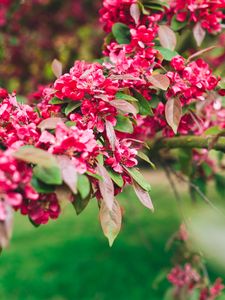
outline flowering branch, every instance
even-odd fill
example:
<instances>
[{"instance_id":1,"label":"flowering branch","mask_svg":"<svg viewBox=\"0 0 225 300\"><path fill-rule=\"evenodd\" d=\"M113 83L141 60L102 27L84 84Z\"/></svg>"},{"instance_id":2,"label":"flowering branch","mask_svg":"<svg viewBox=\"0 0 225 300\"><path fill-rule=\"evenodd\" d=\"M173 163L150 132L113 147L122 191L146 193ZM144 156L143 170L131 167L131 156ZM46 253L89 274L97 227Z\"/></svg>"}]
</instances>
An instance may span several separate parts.
<instances>
[{"instance_id":1,"label":"flowering branch","mask_svg":"<svg viewBox=\"0 0 225 300\"><path fill-rule=\"evenodd\" d=\"M225 152L225 137L221 137L216 140L215 141L215 136L206 137L194 136L189 135L187 136L182 136L170 138L163 138L152 141L148 143L150 147L155 149L164 148L172 149L179 148L190 148L205 149L212 150L212 149L220 151Z\"/></svg>"}]
</instances>

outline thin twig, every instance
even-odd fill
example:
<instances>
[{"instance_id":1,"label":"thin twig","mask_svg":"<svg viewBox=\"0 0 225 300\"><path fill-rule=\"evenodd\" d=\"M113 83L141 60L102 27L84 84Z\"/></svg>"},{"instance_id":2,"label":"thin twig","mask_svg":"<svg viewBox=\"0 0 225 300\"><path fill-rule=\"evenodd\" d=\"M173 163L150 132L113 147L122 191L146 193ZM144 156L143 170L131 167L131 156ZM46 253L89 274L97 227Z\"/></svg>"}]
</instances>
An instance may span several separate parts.
<instances>
[{"instance_id":1,"label":"thin twig","mask_svg":"<svg viewBox=\"0 0 225 300\"><path fill-rule=\"evenodd\" d=\"M184 182L190 185L196 192L205 202L208 205L218 213L223 215L224 216L225 216L224 213L220 212L222 211L218 209L210 200L200 189L199 187L189 180L185 178L180 174L178 174L173 170L171 168L171 171L179 180Z\"/></svg>"},{"instance_id":2,"label":"thin twig","mask_svg":"<svg viewBox=\"0 0 225 300\"><path fill-rule=\"evenodd\" d=\"M177 190L176 186L173 179L171 175L170 168L167 166L163 164L162 165L164 170L169 183L171 187L177 201L181 218L186 225L187 225L187 221L183 211L182 205L182 201L179 193Z\"/></svg>"}]
</instances>

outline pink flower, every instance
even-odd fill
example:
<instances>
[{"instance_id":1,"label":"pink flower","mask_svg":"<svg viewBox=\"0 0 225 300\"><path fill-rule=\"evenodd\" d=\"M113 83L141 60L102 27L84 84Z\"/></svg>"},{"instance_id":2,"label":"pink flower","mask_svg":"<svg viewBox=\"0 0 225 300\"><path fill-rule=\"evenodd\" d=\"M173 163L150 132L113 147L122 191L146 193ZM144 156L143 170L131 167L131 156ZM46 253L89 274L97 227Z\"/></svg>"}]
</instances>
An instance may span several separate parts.
<instances>
[{"instance_id":1,"label":"pink flower","mask_svg":"<svg viewBox=\"0 0 225 300\"><path fill-rule=\"evenodd\" d=\"M215 298L215 297L219 296L221 292L224 288L225 287L222 283L222 280L219 278L217 278L215 282L212 287L211 287L209 291L210 291L210 295L212 300L216 299Z\"/></svg>"},{"instance_id":2,"label":"pink flower","mask_svg":"<svg viewBox=\"0 0 225 300\"><path fill-rule=\"evenodd\" d=\"M187 104L192 101L201 100L205 100L205 92L213 90L217 86L219 79L212 75L212 71L209 69L209 65L201 59L195 61L190 63L184 67L183 63L180 58L181 57L176 57L171 61L171 65L176 68L176 72L169 71L167 74L171 81L171 85L167 93L167 98L178 96L183 104Z\"/></svg>"},{"instance_id":3,"label":"pink flower","mask_svg":"<svg viewBox=\"0 0 225 300\"><path fill-rule=\"evenodd\" d=\"M100 17L101 15L100 21L103 25L106 32L110 32L112 27L115 23L120 22L124 23L128 25L134 25L134 21L130 14L130 5L137 2L137 0L104 0L103 3L103 7L100 11Z\"/></svg>"},{"instance_id":4,"label":"pink flower","mask_svg":"<svg viewBox=\"0 0 225 300\"><path fill-rule=\"evenodd\" d=\"M181 0L171 0L170 3L170 9L166 13L170 20L175 13L177 21L183 22L187 20L190 22L196 23L198 22L201 24L202 28L206 30L210 33L217 33L221 31L221 24L225 17L224 13L222 11L225 7L225 0L217 0L213 1L209 0L204 0L200 1L196 0L189 0L185 1Z\"/></svg>"},{"instance_id":5,"label":"pink flower","mask_svg":"<svg viewBox=\"0 0 225 300\"><path fill-rule=\"evenodd\" d=\"M93 97L104 96L108 99L112 99L115 94L117 90L117 84L112 82L110 79L105 77L103 72L103 68L100 64L96 63L87 63L83 61L77 61L74 65L70 70L70 72L63 75L58 79L54 82L54 87L56 91L55 95L60 99L68 98L75 101L82 100L88 95Z\"/></svg>"},{"instance_id":6,"label":"pink flower","mask_svg":"<svg viewBox=\"0 0 225 300\"><path fill-rule=\"evenodd\" d=\"M34 201L30 200L28 200L23 203L21 207L21 213L25 215L29 215L30 218L36 225L45 224L50 220L48 219L57 219L60 213L60 206L57 199L56 194L52 193L50 194L43 194L39 195L38 199Z\"/></svg>"},{"instance_id":7,"label":"pink flower","mask_svg":"<svg viewBox=\"0 0 225 300\"><path fill-rule=\"evenodd\" d=\"M10 155L10 151L2 152L1 150L0 155L0 221L4 221L6 216L6 207L9 206L13 207L14 209L18 209L22 204L23 200L28 197L33 200L37 199L37 194L31 186L30 181L32 176L32 172L30 167L28 167L25 163L17 161Z\"/></svg>"},{"instance_id":8,"label":"pink flower","mask_svg":"<svg viewBox=\"0 0 225 300\"><path fill-rule=\"evenodd\" d=\"M121 140L117 143L115 151L113 152L113 156L111 156L107 155L107 159L105 161L106 164L113 168L115 172L122 173L123 173L123 166L130 168L136 166L138 162L136 158L137 156L137 151L136 149L132 149L131 146L132 142L127 140Z\"/></svg>"},{"instance_id":9,"label":"pink flower","mask_svg":"<svg viewBox=\"0 0 225 300\"><path fill-rule=\"evenodd\" d=\"M43 146L47 147L49 152L58 155L67 155L71 157L71 160L77 169L77 172L84 173L87 169L91 167L94 159L98 154L99 147L96 140L92 130L88 129L82 130L75 126L68 127L62 123L58 124L55 130L55 135L49 133L45 130L41 135L37 146Z\"/></svg>"},{"instance_id":10,"label":"pink flower","mask_svg":"<svg viewBox=\"0 0 225 300\"><path fill-rule=\"evenodd\" d=\"M38 139L40 135L40 131L37 127L39 120L38 116L36 112L34 112L33 108L27 105L17 103L15 96L9 96L3 100L0 104L0 141L6 146L10 146L14 143L18 141L22 141L26 144L34 144Z\"/></svg>"},{"instance_id":11,"label":"pink flower","mask_svg":"<svg viewBox=\"0 0 225 300\"><path fill-rule=\"evenodd\" d=\"M167 277L170 282L174 285L181 288L181 287L186 286L190 288L190 289L194 288L194 284L198 283L199 279L200 281L200 276L195 269L194 270L190 264L185 264L185 265L183 268L179 266L177 266L171 270L171 271Z\"/></svg>"}]
</instances>

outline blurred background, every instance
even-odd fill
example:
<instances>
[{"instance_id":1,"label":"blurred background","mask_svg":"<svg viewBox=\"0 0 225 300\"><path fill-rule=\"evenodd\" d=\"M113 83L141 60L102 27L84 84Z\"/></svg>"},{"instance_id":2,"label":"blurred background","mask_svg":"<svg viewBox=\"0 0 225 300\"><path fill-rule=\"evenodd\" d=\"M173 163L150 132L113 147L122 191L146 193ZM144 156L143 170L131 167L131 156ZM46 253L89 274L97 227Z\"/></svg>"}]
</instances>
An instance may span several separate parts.
<instances>
[{"instance_id":1,"label":"blurred background","mask_svg":"<svg viewBox=\"0 0 225 300\"><path fill-rule=\"evenodd\" d=\"M91 61L101 55L103 35L98 20L98 12L101 2L100 0L78 0L74 1L68 0L63 1L59 0L5 0L0 2L0 86L7 88L11 91L16 90L18 94L26 94L31 91L37 90L38 84L45 84L54 80L55 78L51 70L51 62L56 58L60 60L66 70L73 65L74 60L81 59Z\"/></svg>"},{"instance_id":2,"label":"blurred background","mask_svg":"<svg viewBox=\"0 0 225 300\"><path fill-rule=\"evenodd\" d=\"M193 209L186 187L179 184L182 202L178 204L165 175L162 171L152 173L146 170L145 174L152 186L151 196L155 206L155 213L151 213L140 204L132 190L128 189L119 199L125 213L122 229L112 248L109 248L108 244L102 233L98 220L98 210L96 201L92 202L81 216L77 216L71 205L67 207L61 217L56 221L51 222L47 225L35 229L24 217L16 215L13 238L9 249L3 252L0 261L0 299L9 300L37 300L41 299L58 300L80 299L85 300L127 299L136 300L142 299L163 300L165 292L169 286L166 276L171 268L173 260L173 252L166 247L167 242L178 228L184 213L188 219ZM217 275L223 278L223 272L208 260L207 264L212 282ZM214 186L209 185L209 197L216 203L222 203L222 199L214 194ZM194 211L198 208L198 204L194 204Z\"/></svg>"}]
</instances>

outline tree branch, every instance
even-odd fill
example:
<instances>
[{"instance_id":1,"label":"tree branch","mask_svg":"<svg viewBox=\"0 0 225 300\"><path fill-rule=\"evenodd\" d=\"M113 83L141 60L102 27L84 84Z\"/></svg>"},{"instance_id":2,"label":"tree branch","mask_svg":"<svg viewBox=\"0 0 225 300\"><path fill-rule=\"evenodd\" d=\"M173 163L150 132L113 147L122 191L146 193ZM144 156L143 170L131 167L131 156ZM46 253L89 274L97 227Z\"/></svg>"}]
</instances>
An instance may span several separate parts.
<instances>
[{"instance_id":1,"label":"tree branch","mask_svg":"<svg viewBox=\"0 0 225 300\"><path fill-rule=\"evenodd\" d=\"M162 138L148 143L151 149L152 148L156 149L165 148L171 149L180 148L196 148L212 150L212 149L217 150L224 152L225 152L225 137L219 137L218 139L214 136L209 137L195 136L181 136L177 137L167 138Z\"/></svg>"}]
</instances>

